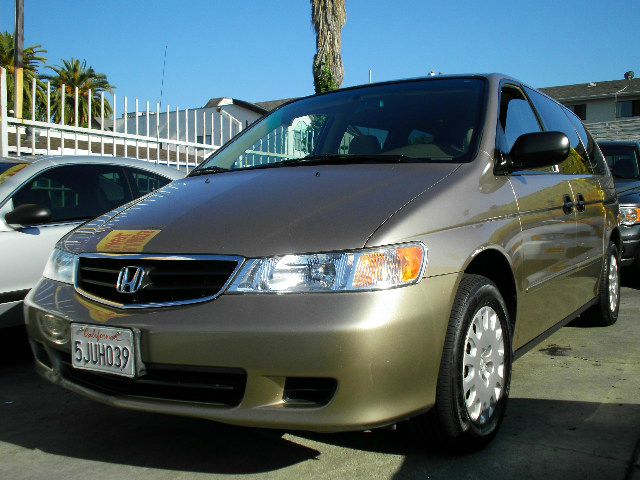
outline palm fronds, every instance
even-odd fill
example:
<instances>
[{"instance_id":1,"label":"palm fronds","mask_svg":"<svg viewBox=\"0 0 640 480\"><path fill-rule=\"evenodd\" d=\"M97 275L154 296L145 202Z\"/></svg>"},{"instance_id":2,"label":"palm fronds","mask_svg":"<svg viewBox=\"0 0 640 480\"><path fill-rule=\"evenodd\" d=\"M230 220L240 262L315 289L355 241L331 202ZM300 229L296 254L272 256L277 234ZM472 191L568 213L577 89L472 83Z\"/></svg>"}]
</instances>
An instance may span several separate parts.
<instances>
[{"instance_id":1,"label":"palm fronds","mask_svg":"<svg viewBox=\"0 0 640 480\"><path fill-rule=\"evenodd\" d=\"M100 98L102 92L112 92L115 88L109 82L105 74L97 73L91 66L87 67L86 60L82 61L72 58L68 60L63 60L62 65L49 67L55 74L43 76L44 80L50 80L52 90L51 94L52 98L51 113L54 122L60 122L62 116L62 98L64 94L64 123L73 124L75 120L75 88L78 87L78 126L90 126L89 121L99 117L101 107ZM110 103L105 98L105 116L111 114L112 110ZM92 99L91 112L88 111L88 99L90 91ZM64 84L64 92L60 91Z\"/></svg>"}]
</instances>

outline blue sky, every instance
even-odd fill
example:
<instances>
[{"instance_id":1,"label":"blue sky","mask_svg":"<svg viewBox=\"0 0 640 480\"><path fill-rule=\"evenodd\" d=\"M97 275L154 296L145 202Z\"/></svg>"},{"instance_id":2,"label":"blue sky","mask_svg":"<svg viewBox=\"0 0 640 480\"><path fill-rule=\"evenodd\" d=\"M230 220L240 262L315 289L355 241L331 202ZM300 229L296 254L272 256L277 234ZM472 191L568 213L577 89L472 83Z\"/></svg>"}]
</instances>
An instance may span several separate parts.
<instances>
[{"instance_id":1,"label":"blue sky","mask_svg":"<svg viewBox=\"0 0 640 480\"><path fill-rule=\"evenodd\" d=\"M159 99L164 46L168 45L163 101L182 108L201 106L211 97L228 96L251 101L269 100L313 93L311 66L315 45L308 0L179 0L125 0L79 1L25 0L25 45L41 43L48 51L49 64L58 64L61 58L83 58L98 71L107 74L118 94L154 103ZM498 71L511 74L536 87L623 78L624 71L632 69L640 76L640 9L636 0L574 0L522 2L474 1L460 0L445 2L421 0L347 0L348 22L343 32L344 87L368 82L368 69L372 67L374 81L421 76L433 69L447 73ZM14 0L0 0L0 25L3 30L13 30Z\"/></svg>"}]
</instances>

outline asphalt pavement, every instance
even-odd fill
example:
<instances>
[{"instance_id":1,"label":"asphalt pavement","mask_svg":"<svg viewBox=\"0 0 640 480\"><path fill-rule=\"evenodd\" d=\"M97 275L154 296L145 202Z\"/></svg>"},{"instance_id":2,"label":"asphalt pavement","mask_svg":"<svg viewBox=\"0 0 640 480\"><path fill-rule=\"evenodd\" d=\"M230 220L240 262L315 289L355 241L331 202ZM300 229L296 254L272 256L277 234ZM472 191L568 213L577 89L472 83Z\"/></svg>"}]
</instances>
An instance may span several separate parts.
<instances>
[{"instance_id":1,"label":"asphalt pavement","mask_svg":"<svg viewBox=\"0 0 640 480\"><path fill-rule=\"evenodd\" d=\"M634 456L640 448L640 283L625 279L620 316L616 326L590 329L576 322L562 329L514 363L511 397L506 418L497 439L487 448L471 455L457 456L417 446L402 429L328 435L246 429L197 420L118 410L90 401L42 380L34 372L22 330L5 334L0 349L0 479L74 479L91 480L133 478L142 480L216 478L235 479L492 479L557 479L640 480L640 463Z\"/></svg>"}]
</instances>

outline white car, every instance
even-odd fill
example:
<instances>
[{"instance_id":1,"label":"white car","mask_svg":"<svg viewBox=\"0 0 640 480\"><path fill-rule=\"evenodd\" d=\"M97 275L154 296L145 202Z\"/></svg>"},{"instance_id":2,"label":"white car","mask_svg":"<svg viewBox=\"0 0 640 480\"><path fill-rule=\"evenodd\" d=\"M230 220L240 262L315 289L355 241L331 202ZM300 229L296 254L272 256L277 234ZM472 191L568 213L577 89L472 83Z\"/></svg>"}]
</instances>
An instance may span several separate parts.
<instances>
[{"instance_id":1,"label":"white car","mask_svg":"<svg viewBox=\"0 0 640 480\"><path fill-rule=\"evenodd\" d=\"M41 157L8 159L0 158L0 328L22 324L22 300L39 279L52 249L60 238L74 228L88 220L185 176L186 172L144 161L114 157L75 156L71 157Z\"/></svg>"}]
</instances>

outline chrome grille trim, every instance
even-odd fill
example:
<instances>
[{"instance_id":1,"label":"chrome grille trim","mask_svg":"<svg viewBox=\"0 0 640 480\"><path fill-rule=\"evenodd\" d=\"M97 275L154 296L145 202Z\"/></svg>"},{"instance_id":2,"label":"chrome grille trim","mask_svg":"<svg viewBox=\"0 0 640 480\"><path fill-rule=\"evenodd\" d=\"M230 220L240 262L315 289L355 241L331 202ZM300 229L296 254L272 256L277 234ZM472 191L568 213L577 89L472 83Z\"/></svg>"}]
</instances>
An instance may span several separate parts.
<instances>
[{"instance_id":1,"label":"chrome grille trim","mask_svg":"<svg viewBox=\"0 0 640 480\"><path fill-rule=\"evenodd\" d=\"M79 283L79 279L80 261L76 262L76 271L74 288L77 293L93 301L112 307L124 309L143 309L171 307L201 303L211 301L217 298L224 293L236 277L246 260L243 256L221 255L179 254L121 254L99 253L83 253L78 255L79 259L83 258L100 259L125 260L129 261L144 260L163 261L161 260L182 261L190 261L195 260L236 262L236 266L225 283L215 294L208 296L195 299L164 302L159 302L140 304L128 304L116 302L94 295L80 288Z\"/></svg>"}]
</instances>

